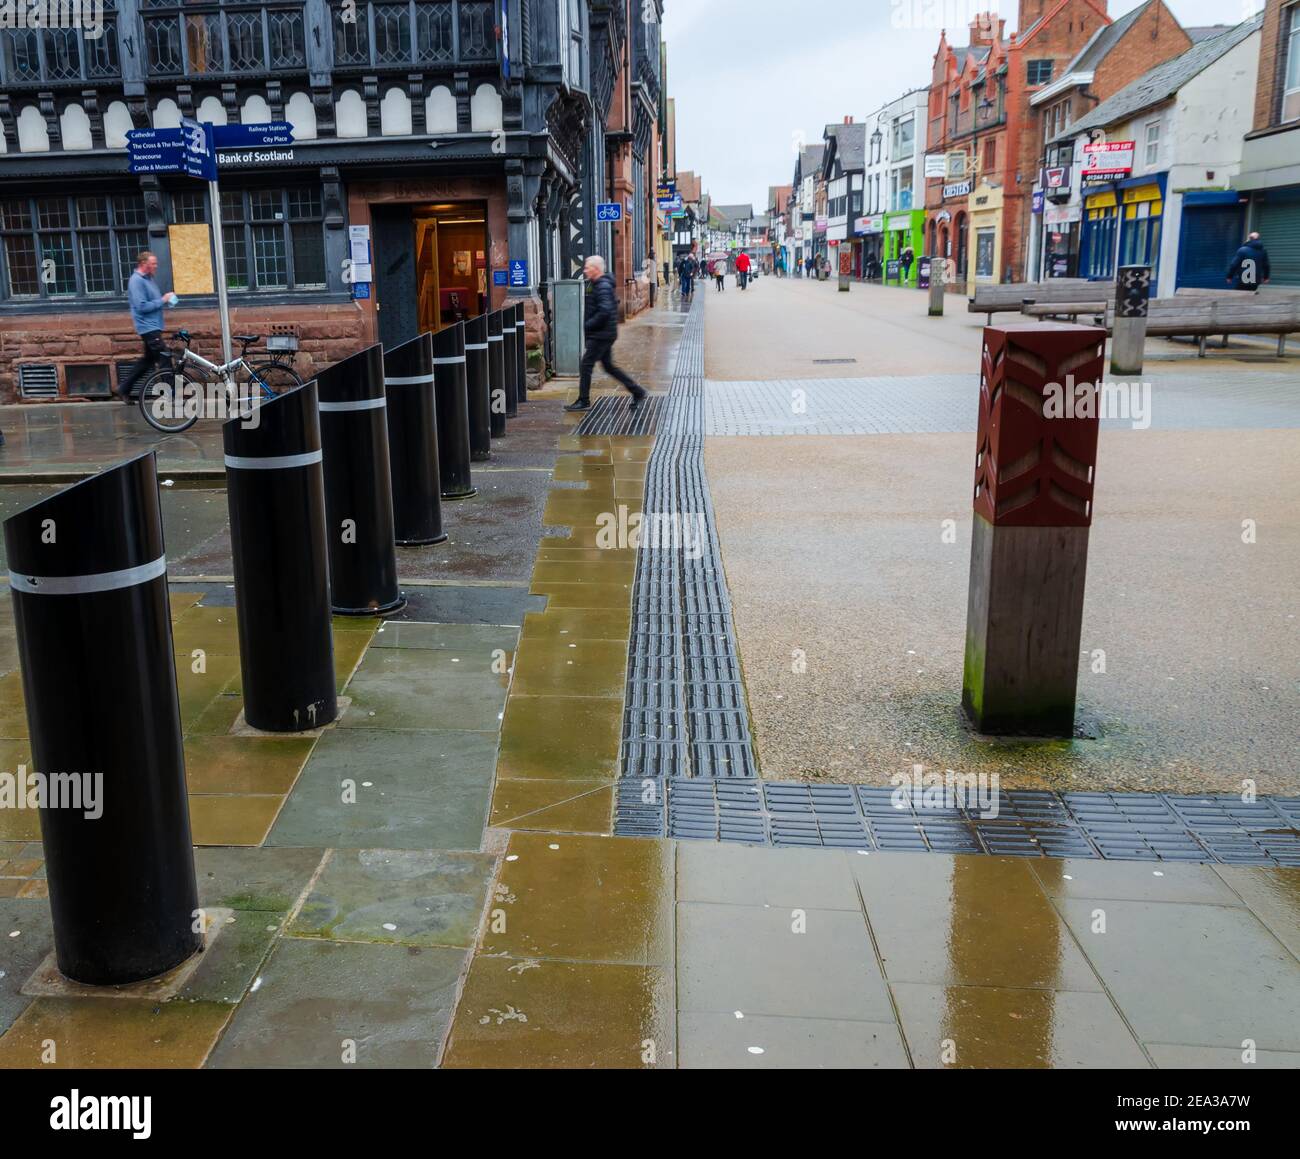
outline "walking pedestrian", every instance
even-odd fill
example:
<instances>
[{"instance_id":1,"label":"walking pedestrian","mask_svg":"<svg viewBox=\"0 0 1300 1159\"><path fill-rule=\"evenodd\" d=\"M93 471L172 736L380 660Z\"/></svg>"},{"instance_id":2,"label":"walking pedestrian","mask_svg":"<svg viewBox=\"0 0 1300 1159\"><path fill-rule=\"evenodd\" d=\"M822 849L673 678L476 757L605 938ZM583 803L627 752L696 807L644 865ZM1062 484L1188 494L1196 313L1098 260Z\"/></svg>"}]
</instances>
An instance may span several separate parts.
<instances>
[{"instance_id":1,"label":"walking pedestrian","mask_svg":"<svg viewBox=\"0 0 1300 1159\"><path fill-rule=\"evenodd\" d=\"M813 256L809 256L805 261L805 266L807 277L810 278L814 277L815 259Z\"/></svg>"},{"instance_id":2,"label":"walking pedestrian","mask_svg":"<svg viewBox=\"0 0 1300 1159\"><path fill-rule=\"evenodd\" d=\"M680 265L681 293L682 298L689 298L693 293L694 280L697 272L697 263L693 254L687 254L682 259Z\"/></svg>"},{"instance_id":3,"label":"walking pedestrian","mask_svg":"<svg viewBox=\"0 0 1300 1159\"><path fill-rule=\"evenodd\" d=\"M717 258L713 264L713 272L715 280L715 287L718 292L722 292L725 288L726 261L722 258Z\"/></svg>"},{"instance_id":4,"label":"walking pedestrian","mask_svg":"<svg viewBox=\"0 0 1300 1159\"><path fill-rule=\"evenodd\" d=\"M749 255L742 250L736 259L737 277L740 289L744 291L747 285L751 263Z\"/></svg>"},{"instance_id":5,"label":"walking pedestrian","mask_svg":"<svg viewBox=\"0 0 1300 1159\"><path fill-rule=\"evenodd\" d=\"M612 350L618 336L618 305L613 278L608 275L604 257L593 255L585 259L584 276L588 282L586 315L584 327L586 346L580 365L579 395L577 400L565 408L568 412L590 409L590 393L593 372L597 362L632 395L631 410L636 411L648 393L633 378L612 362Z\"/></svg>"},{"instance_id":6,"label":"walking pedestrian","mask_svg":"<svg viewBox=\"0 0 1300 1159\"><path fill-rule=\"evenodd\" d=\"M1226 281L1236 290L1254 291L1269 280L1271 272L1268 254L1258 232L1252 232L1245 243L1238 249L1227 272Z\"/></svg>"},{"instance_id":7,"label":"walking pedestrian","mask_svg":"<svg viewBox=\"0 0 1300 1159\"><path fill-rule=\"evenodd\" d=\"M902 268L902 280L901 284L906 284L909 279L911 267L914 261L914 252L911 247L907 247L902 252L900 257Z\"/></svg>"},{"instance_id":8,"label":"walking pedestrian","mask_svg":"<svg viewBox=\"0 0 1300 1159\"><path fill-rule=\"evenodd\" d=\"M157 365L164 350L162 330L164 308L177 306L179 299L175 293L163 294L158 288L154 279L158 264L156 255L149 251L143 251L138 256L136 269L128 283L128 302L133 325L142 342L143 355L132 367L124 380L120 381L116 393L123 402L130 404L133 387Z\"/></svg>"}]
</instances>

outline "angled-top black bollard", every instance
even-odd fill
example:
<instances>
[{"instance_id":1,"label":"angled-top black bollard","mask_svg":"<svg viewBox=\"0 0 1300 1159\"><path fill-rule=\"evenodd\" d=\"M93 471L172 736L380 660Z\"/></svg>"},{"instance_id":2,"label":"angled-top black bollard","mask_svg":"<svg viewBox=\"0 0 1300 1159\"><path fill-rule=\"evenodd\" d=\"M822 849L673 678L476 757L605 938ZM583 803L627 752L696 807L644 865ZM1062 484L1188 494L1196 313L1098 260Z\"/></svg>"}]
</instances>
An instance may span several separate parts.
<instances>
[{"instance_id":1,"label":"angled-top black bollard","mask_svg":"<svg viewBox=\"0 0 1300 1159\"><path fill-rule=\"evenodd\" d=\"M337 716L321 440L315 381L259 405L251 419L233 418L223 428L242 680L247 724L259 730L284 733L310 730L330 723Z\"/></svg>"},{"instance_id":2,"label":"angled-top black bollard","mask_svg":"<svg viewBox=\"0 0 1300 1159\"><path fill-rule=\"evenodd\" d=\"M320 372L317 376L324 469L327 534L333 611L342 615L378 615L395 611L406 604L398 586L382 346L376 344Z\"/></svg>"},{"instance_id":3,"label":"angled-top black bollard","mask_svg":"<svg viewBox=\"0 0 1300 1159\"><path fill-rule=\"evenodd\" d=\"M491 402L490 397L487 316L481 315L465 323L466 368L471 451L472 461L484 461L491 459Z\"/></svg>"},{"instance_id":4,"label":"angled-top black bollard","mask_svg":"<svg viewBox=\"0 0 1300 1159\"><path fill-rule=\"evenodd\" d=\"M158 485L153 451L56 493L6 520L4 532L36 786L43 786L38 802L58 968L68 978L91 985L123 985L154 977L178 966L202 947L202 935L195 929L198 910Z\"/></svg>"},{"instance_id":5,"label":"angled-top black bollard","mask_svg":"<svg viewBox=\"0 0 1300 1159\"><path fill-rule=\"evenodd\" d=\"M506 414L508 418L516 417L518 413L517 380L517 351L515 338L514 315L514 306L507 306L500 311L503 339L502 345Z\"/></svg>"},{"instance_id":6,"label":"angled-top black bollard","mask_svg":"<svg viewBox=\"0 0 1300 1159\"><path fill-rule=\"evenodd\" d=\"M384 369L387 400L387 420L395 542L401 546L437 544L446 540L441 511L441 489L434 379L432 334L425 333L384 353Z\"/></svg>"},{"instance_id":7,"label":"angled-top black bollard","mask_svg":"<svg viewBox=\"0 0 1300 1159\"><path fill-rule=\"evenodd\" d=\"M491 439L501 438L506 434L507 405L503 343L502 312L494 311L488 315L490 426Z\"/></svg>"},{"instance_id":8,"label":"angled-top black bollard","mask_svg":"<svg viewBox=\"0 0 1300 1159\"><path fill-rule=\"evenodd\" d=\"M449 500L465 499L474 496L477 492L471 481L471 452L464 330L464 323L457 323L438 332L433 336L433 344L438 436L442 497Z\"/></svg>"},{"instance_id":9,"label":"angled-top black bollard","mask_svg":"<svg viewBox=\"0 0 1300 1159\"><path fill-rule=\"evenodd\" d=\"M516 395L518 403L528 403L527 387L527 362L525 308L522 302L516 302L515 307L516 372Z\"/></svg>"}]
</instances>

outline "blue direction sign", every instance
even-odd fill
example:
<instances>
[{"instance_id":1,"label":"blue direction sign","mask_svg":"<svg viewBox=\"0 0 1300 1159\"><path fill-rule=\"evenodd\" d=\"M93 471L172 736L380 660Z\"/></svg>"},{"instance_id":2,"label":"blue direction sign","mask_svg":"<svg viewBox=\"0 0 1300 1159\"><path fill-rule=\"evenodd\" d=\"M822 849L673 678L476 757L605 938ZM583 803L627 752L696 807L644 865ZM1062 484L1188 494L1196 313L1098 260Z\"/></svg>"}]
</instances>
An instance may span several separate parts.
<instances>
[{"instance_id":1,"label":"blue direction sign","mask_svg":"<svg viewBox=\"0 0 1300 1159\"><path fill-rule=\"evenodd\" d=\"M217 181L217 166L215 150L213 146L212 125L189 119L183 119L181 129L184 146L184 170L188 176L208 181Z\"/></svg>"},{"instance_id":2,"label":"blue direction sign","mask_svg":"<svg viewBox=\"0 0 1300 1159\"><path fill-rule=\"evenodd\" d=\"M622 220L623 212L622 205L618 203L598 203L596 209L596 221L603 221L612 222Z\"/></svg>"},{"instance_id":3,"label":"blue direction sign","mask_svg":"<svg viewBox=\"0 0 1300 1159\"><path fill-rule=\"evenodd\" d=\"M493 284L496 286L508 286L508 273L504 270L495 270L493 273Z\"/></svg>"},{"instance_id":4,"label":"blue direction sign","mask_svg":"<svg viewBox=\"0 0 1300 1159\"><path fill-rule=\"evenodd\" d=\"M148 173L181 172L184 167L183 155L184 151L181 129L134 129L127 132L129 170L134 173Z\"/></svg>"},{"instance_id":5,"label":"blue direction sign","mask_svg":"<svg viewBox=\"0 0 1300 1159\"><path fill-rule=\"evenodd\" d=\"M286 146L294 144L293 125L287 122L272 122L259 124L213 125L213 140L216 148L248 148Z\"/></svg>"},{"instance_id":6,"label":"blue direction sign","mask_svg":"<svg viewBox=\"0 0 1300 1159\"><path fill-rule=\"evenodd\" d=\"M509 283L511 287L527 287L529 283L528 276L528 261L523 259L511 259L509 263Z\"/></svg>"}]
</instances>

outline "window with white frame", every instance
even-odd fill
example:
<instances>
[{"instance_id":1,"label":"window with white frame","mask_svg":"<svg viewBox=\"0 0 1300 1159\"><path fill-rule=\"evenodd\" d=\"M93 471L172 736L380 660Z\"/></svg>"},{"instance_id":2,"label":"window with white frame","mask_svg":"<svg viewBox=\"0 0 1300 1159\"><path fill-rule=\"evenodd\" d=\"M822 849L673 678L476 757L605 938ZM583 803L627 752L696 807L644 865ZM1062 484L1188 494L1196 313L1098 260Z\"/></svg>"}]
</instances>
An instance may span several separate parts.
<instances>
[{"instance_id":1,"label":"window with white frame","mask_svg":"<svg viewBox=\"0 0 1300 1159\"><path fill-rule=\"evenodd\" d=\"M1281 61L1282 91L1279 124L1300 119L1300 3L1293 3L1283 12L1283 22L1286 32L1282 45Z\"/></svg>"},{"instance_id":2,"label":"window with white frame","mask_svg":"<svg viewBox=\"0 0 1300 1159\"><path fill-rule=\"evenodd\" d=\"M1161 127L1161 121L1157 119L1146 123L1144 141L1145 139L1144 162L1146 167L1153 168L1158 166L1160 149Z\"/></svg>"}]
</instances>

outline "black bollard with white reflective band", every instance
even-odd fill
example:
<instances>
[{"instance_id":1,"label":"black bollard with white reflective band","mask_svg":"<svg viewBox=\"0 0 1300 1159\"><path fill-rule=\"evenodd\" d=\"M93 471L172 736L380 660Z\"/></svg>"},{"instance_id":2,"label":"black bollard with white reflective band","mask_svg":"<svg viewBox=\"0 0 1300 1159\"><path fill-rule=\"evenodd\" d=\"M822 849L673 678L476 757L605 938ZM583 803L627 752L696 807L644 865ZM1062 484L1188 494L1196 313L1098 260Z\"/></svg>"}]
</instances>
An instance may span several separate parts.
<instances>
[{"instance_id":1,"label":"black bollard with white reflective band","mask_svg":"<svg viewBox=\"0 0 1300 1159\"><path fill-rule=\"evenodd\" d=\"M426 333L384 353L384 369L387 400L387 420L395 541L400 546L439 544L447 539L441 513L441 487L434 380L432 334Z\"/></svg>"},{"instance_id":2,"label":"black bollard with white reflective band","mask_svg":"<svg viewBox=\"0 0 1300 1159\"><path fill-rule=\"evenodd\" d=\"M398 585L387 424L383 346L376 344L317 373L324 468L326 515L332 606L335 614L353 616L380 615L398 610L406 603Z\"/></svg>"},{"instance_id":3,"label":"black bollard with white reflective band","mask_svg":"<svg viewBox=\"0 0 1300 1159\"><path fill-rule=\"evenodd\" d=\"M527 403L527 360L526 337L525 310L522 302L516 302L515 307L516 372L516 397L518 403Z\"/></svg>"},{"instance_id":4,"label":"black bollard with white reflective band","mask_svg":"<svg viewBox=\"0 0 1300 1159\"><path fill-rule=\"evenodd\" d=\"M39 811L58 969L68 978L90 985L123 985L154 977L179 965L202 948L196 889L158 484L153 451L58 492L6 520L4 533L31 750L27 789Z\"/></svg>"},{"instance_id":5,"label":"black bollard with white reflective band","mask_svg":"<svg viewBox=\"0 0 1300 1159\"><path fill-rule=\"evenodd\" d=\"M491 404L490 397L487 316L481 315L465 323L466 370L471 453L472 461L485 461L491 459Z\"/></svg>"},{"instance_id":6,"label":"black bollard with white reflective band","mask_svg":"<svg viewBox=\"0 0 1300 1159\"><path fill-rule=\"evenodd\" d=\"M509 419L518 415L517 377L517 350L515 336L514 309L511 305L500 310L503 338L502 346L503 352L503 369L505 393L506 414Z\"/></svg>"},{"instance_id":7,"label":"black bollard with white reflective band","mask_svg":"<svg viewBox=\"0 0 1300 1159\"><path fill-rule=\"evenodd\" d=\"M436 333L433 337L433 356L437 413L437 435L441 476L442 498L449 500L467 499L478 493L471 481L471 454L464 329L463 323L457 323Z\"/></svg>"},{"instance_id":8,"label":"black bollard with white reflective band","mask_svg":"<svg viewBox=\"0 0 1300 1159\"><path fill-rule=\"evenodd\" d=\"M317 385L314 381L261 404L250 418L235 418L225 423L223 431L245 720L252 728L277 733L307 731L330 723L337 715L320 423L317 402Z\"/></svg>"},{"instance_id":9,"label":"black bollard with white reflective band","mask_svg":"<svg viewBox=\"0 0 1300 1159\"><path fill-rule=\"evenodd\" d=\"M503 347L502 314L499 310L488 314L490 433L492 440L504 437L506 430L507 408L505 384L505 369Z\"/></svg>"}]
</instances>

